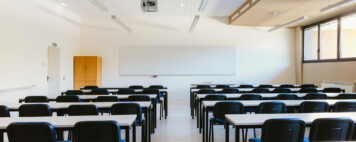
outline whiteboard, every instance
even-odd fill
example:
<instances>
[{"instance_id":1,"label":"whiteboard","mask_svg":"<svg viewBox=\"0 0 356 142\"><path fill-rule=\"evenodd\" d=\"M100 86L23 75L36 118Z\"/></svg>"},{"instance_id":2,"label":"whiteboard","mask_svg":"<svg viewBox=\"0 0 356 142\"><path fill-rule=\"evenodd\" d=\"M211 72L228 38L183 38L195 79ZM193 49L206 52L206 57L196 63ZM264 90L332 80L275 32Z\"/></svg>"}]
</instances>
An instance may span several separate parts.
<instances>
[{"instance_id":1,"label":"whiteboard","mask_svg":"<svg viewBox=\"0 0 356 142\"><path fill-rule=\"evenodd\" d=\"M212 75L235 75L236 69L236 48L233 46L205 47L191 47L187 46L183 47L156 47L134 47L120 47L119 54L119 67L120 75L125 76L139 76L150 75L173 76L189 76Z\"/></svg>"}]
</instances>

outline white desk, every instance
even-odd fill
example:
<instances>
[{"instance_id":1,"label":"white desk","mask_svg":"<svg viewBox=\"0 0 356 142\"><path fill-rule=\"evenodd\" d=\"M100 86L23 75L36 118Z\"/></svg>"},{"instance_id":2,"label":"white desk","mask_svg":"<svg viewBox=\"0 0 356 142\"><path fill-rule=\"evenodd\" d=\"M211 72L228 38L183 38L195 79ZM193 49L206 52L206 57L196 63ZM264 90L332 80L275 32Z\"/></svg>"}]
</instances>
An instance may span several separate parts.
<instances>
[{"instance_id":1,"label":"white desk","mask_svg":"<svg viewBox=\"0 0 356 142\"><path fill-rule=\"evenodd\" d=\"M132 130L133 136L133 142L137 141L136 140L136 128L135 130L136 115L112 115L108 116L69 116L49 117L15 117L7 118L1 117L0 120L0 128L2 131L6 131L7 126L12 123L15 122L48 122L52 124L56 129L67 130L68 130L72 129L77 122L84 121L97 121L110 120L117 121L119 124L121 128L125 129L125 133L126 135L125 139L126 141L130 141L130 129L133 128Z\"/></svg>"},{"instance_id":2,"label":"white desk","mask_svg":"<svg viewBox=\"0 0 356 142\"><path fill-rule=\"evenodd\" d=\"M238 89L240 91L246 92L250 92L254 90L252 89L257 89L255 88L235 88ZM301 90L301 88L286 88L284 89L289 89L293 92L297 92ZM221 91L224 89L218 88L211 88L213 90L217 91ZM316 88L318 92L319 91L323 91L324 88ZM191 89L192 92L198 91L202 89ZM266 88L264 89L269 89L269 91L272 91L276 88ZM205 88L208 89L209 89L209 88Z\"/></svg>"},{"instance_id":3,"label":"white desk","mask_svg":"<svg viewBox=\"0 0 356 142\"><path fill-rule=\"evenodd\" d=\"M287 118L297 118L303 120L307 124L311 124L315 119L322 118L335 118L344 117L349 118L355 121L356 121L356 112L340 113L334 112L336 113L298 113L278 114L243 114L225 115L226 119L226 125L225 134L226 142L229 142L229 129L228 125L233 125L235 128L235 142L239 142L240 138L239 137L239 129L242 128L260 128L266 120L270 119Z\"/></svg>"},{"instance_id":4,"label":"white desk","mask_svg":"<svg viewBox=\"0 0 356 142\"><path fill-rule=\"evenodd\" d=\"M233 94L221 94L219 95L224 95L228 98L239 98L242 96L240 95L249 94L257 94L262 96L262 98L274 98L278 96L280 94L294 94L298 96L300 98L304 97L309 93L237 93ZM327 97L336 97L341 93L323 93L327 95ZM199 99L203 98L207 95L209 94L198 94L195 96Z\"/></svg>"}]
</instances>

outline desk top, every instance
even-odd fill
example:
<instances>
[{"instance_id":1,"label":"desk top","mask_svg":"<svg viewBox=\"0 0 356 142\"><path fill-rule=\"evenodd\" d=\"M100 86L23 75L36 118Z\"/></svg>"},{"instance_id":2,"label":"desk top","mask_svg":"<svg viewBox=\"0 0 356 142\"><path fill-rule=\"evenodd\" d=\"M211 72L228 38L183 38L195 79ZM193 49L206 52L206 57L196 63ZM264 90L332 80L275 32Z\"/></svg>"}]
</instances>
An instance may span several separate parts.
<instances>
[{"instance_id":1,"label":"desk top","mask_svg":"<svg viewBox=\"0 0 356 142\"><path fill-rule=\"evenodd\" d=\"M331 106L338 102L356 102L356 99L344 100L340 100L329 99L325 100L244 100L238 101L236 102L241 102L244 106L251 107L257 107L260 103L267 102L282 102L286 104L286 106L300 106L300 104L304 102L317 101L326 102ZM223 101L203 101L202 104L205 107L212 107L218 102L225 102Z\"/></svg>"},{"instance_id":2,"label":"desk top","mask_svg":"<svg viewBox=\"0 0 356 142\"><path fill-rule=\"evenodd\" d=\"M307 93L237 93L235 94L222 94L220 95L224 95L228 98L239 98L241 95L246 94L258 94L262 96L264 98L272 98L276 97L280 94L294 94L298 96L299 97L305 97ZM323 93L325 94L329 97L336 97L340 94L342 93ZM209 94L198 94L196 95L198 99L204 98L204 97ZM214 95L216 95L215 93Z\"/></svg>"},{"instance_id":3,"label":"desk top","mask_svg":"<svg viewBox=\"0 0 356 142\"><path fill-rule=\"evenodd\" d=\"M0 120L0 129L6 129L9 124L15 122L48 122L52 124L55 128L72 128L77 122L84 121L95 121L112 120L117 121L120 125L121 126L131 126L136 120L137 115L109 115L107 116L62 116L42 117L1 117Z\"/></svg>"},{"instance_id":4,"label":"desk top","mask_svg":"<svg viewBox=\"0 0 356 142\"><path fill-rule=\"evenodd\" d=\"M138 103L141 107L146 108L150 106L151 104L151 102L63 102L59 103L55 102L52 102L48 103L1 103L1 105L4 105L8 107L13 110L19 109L19 107L23 104L47 104L53 109L63 109L67 108L71 105L84 105L93 104L97 106L99 108L110 108L113 104L120 103Z\"/></svg>"},{"instance_id":5,"label":"desk top","mask_svg":"<svg viewBox=\"0 0 356 142\"><path fill-rule=\"evenodd\" d=\"M257 88L255 88L235 88L239 90L239 91L243 91L247 92L254 91L252 90ZM289 89L294 92L300 91L302 89L300 88L282 88L285 89ZM216 91L221 91L224 89L218 88L205 88L208 89L212 89ZM272 91L277 88L263 88L265 89L269 89L269 91ZM323 91L324 88L314 88L318 90L316 91ZM191 89L192 92L198 91L202 89Z\"/></svg>"},{"instance_id":6,"label":"desk top","mask_svg":"<svg viewBox=\"0 0 356 142\"><path fill-rule=\"evenodd\" d=\"M151 98L156 98L157 96L157 94L127 94L113 95L109 94L111 95L76 95L81 99L95 99L100 96L115 96L119 98L120 99L128 99L129 96L136 95L146 95L150 97ZM53 95L47 96L49 98L47 99L54 100L59 96ZM26 98L22 98L18 99L23 101Z\"/></svg>"},{"instance_id":7,"label":"desk top","mask_svg":"<svg viewBox=\"0 0 356 142\"><path fill-rule=\"evenodd\" d=\"M338 112L331 112L327 113L294 113L274 114L233 114L225 115L226 119L234 125L237 126L262 126L265 121L269 119L286 118L297 118L303 120L307 124L311 124L315 119L322 118L334 118L343 117L350 118L355 121L356 121L356 113L354 112L348 112L344 113Z\"/></svg>"}]
</instances>

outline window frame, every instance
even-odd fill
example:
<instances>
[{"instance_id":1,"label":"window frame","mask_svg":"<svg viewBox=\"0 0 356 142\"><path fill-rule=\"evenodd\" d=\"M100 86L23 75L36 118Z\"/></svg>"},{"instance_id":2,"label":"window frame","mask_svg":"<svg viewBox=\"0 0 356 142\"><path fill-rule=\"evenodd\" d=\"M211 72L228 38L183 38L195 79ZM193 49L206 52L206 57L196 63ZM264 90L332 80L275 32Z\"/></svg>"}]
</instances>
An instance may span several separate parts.
<instances>
[{"instance_id":1,"label":"window frame","mask_svg":"<svg viewBox=\"0 0 356 142\"><path fill-rule=\"evenodd\" d=\"M342 29L341 24L341 19L348 16L355 15L356 17L356 10L346 13L333 17L308 25L302 27L302 63L313 63L332 62L339 62L356 61L356 57L342 58L341 55L341 33ZM320 53L321 45L320 47L321 35L320 37L321 31L320 30L321 25L336 20L338 24L337 27L337 58L335 59L320 59ZM305 44L304 43L305 29L310 28L312 27L317 27L318 29L318 39L317 37L318 42L317 59L318 60L305 60L304 46Z\"/></svg>"}]
</instances>

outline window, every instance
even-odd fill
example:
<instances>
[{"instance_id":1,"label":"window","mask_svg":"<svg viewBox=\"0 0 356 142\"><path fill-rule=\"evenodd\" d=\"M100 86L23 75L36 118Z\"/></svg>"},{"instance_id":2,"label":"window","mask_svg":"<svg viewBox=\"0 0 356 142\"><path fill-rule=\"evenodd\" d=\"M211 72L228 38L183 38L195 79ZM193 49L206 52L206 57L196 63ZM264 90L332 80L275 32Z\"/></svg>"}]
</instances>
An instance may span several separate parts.
<instances>
[{"instance_id":1,"label":"window","mask_svg":"<svg viewBox=\"0 0 356 142\"><path fill-rule=\"evenodd\" d=\"M321 30L320 37L320 58L321 60L326 59L337 59L337 50L338 44L337 40L338 36L337 30L338 26L337 20L333 21L323 24L320 25L320 32Z\"/></svg>"},{"instance_id":2,"label":"window","mask_svg":"<svg viewBox=\"0 0 356 142\"><path fill-rule=\"evenodd\" d=\"M304 30L304 60L317 60L318 58L318 28L317 26L315 27L308 28Z\"/></svg>"},{"instance_id":3,"label":"window","mask_svg":"<svg viewBox=\"0 0 356 142\"><path fill-rule=\"evenodd\" d=\"M353 15L341 18L341 58L349 58L356 57L356 14Z\"/></svg>"},{"instance_id":4,"label":"window","mask_svg":"<svg viewBox=\"0 0 356 142\"><path fill-rule=\"evenodd\" d=\"M303 43L304 49L303 47L304 54L303 52L304 57L303 62L323 62L352 61L356 61L356 9L352 14L348 14L335 17L331 18L327 20L309 25L303 28Z\"/></svg>"}]
</instances>

